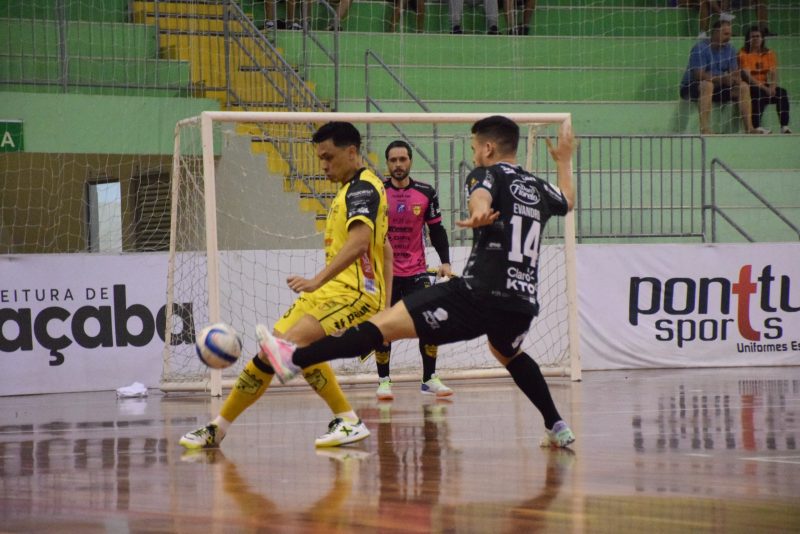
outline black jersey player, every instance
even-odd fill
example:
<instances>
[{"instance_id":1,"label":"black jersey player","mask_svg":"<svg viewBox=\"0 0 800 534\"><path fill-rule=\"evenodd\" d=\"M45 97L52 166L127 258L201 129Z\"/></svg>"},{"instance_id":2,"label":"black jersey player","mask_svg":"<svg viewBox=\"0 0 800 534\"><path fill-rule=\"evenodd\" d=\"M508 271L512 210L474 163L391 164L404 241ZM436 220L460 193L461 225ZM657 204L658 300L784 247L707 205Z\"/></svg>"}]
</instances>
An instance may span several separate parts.
<instances>
[{"instance_id":1,"label":"black jersey player","mask_svg":"<svg viewBox=\"0 0 800 534\"><path fill-rule=\"evenodd\" d=\"M259 357L269 360L281 380L288 380L302 368L335 358L359 356L377 348L384 342L415 337L429 343L440 345L487 335L490 351L509 372L517 385L541 412L546 426L546 437L541 441L544 446L566 447L576 438L559 414L538 365L520 348L533 319L538 313L537 287L538 259L541 234L550 216L563 216L573 208L574 192L569 168L573 152L573 135L568 125L561 128L557 146L547 143L558 168L558 188L524 170L515 162L520 130L517 124L504 116L493 116L477 121L472 128L472 150L476 167L466 180L469 197L469 218L458 222L459 226L473 229L473 247L462 277L409 295L395 305L337 337L326 337L306 347L296 348L285 341L269 337L262 340Z\"/></svg>"}]
</instances>

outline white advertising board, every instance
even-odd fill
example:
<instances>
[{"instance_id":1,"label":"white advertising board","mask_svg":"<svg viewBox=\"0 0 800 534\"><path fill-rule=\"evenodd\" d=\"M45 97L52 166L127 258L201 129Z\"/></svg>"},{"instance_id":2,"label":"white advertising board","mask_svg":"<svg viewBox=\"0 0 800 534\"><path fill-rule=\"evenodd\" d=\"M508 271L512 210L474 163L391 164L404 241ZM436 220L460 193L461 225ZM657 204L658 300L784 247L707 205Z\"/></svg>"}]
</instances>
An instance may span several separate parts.
<instances>
[{"instance_id":1,"label":"white advertising board","mask_svg":"<svg viewBox=\"0 0 800 534\"><path fill-rule=\"evenodd\" d=\"M766 244L663 245L582 245L578 247L578 286L582 365L585 370L597 369L800 365L800 243L775 243Z\"/></svg>"},{"instance_id":2,"label":"white advertising board","mask_svg":"<svg viewBox=\"0 0 800 534\"><path fill-rule=\"evenodd\" d=\"M148 385L158 385L164 343L163 318L165 301L167 256L162 254L107 255L94 254L0 256L0 395L103 390L115 389L138 381Z\"/></svg>"}]
</instances>

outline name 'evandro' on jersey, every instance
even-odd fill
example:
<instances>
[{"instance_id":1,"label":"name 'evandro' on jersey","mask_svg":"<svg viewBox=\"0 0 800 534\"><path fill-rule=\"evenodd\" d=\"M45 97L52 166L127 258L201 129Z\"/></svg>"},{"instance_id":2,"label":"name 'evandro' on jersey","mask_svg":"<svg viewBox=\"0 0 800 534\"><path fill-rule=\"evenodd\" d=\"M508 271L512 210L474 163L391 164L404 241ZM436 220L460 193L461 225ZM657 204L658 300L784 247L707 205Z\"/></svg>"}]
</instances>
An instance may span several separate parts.
<instances>
[{"instance_id":1,"label":"name 'evandro' on jersey","mask_svg":"<svg viewBox=\"0 0 800 534\"><path fill-rule=\"evenodd\" d=\"M462 277L475 290L487 292L492 298L488 305L506 309L538 313L537 287L538 281L538 260L541 237L546 223L551 216L564 216L568 211L567 199L557 187L535 176L519 166L502 162L488 167L479 167L473 170L467 178L466 185L468 195L480 188L487 190L492 196L492 208L502 215L492 225L473 229L473 246Z\"/></svg>"}]
</instances>

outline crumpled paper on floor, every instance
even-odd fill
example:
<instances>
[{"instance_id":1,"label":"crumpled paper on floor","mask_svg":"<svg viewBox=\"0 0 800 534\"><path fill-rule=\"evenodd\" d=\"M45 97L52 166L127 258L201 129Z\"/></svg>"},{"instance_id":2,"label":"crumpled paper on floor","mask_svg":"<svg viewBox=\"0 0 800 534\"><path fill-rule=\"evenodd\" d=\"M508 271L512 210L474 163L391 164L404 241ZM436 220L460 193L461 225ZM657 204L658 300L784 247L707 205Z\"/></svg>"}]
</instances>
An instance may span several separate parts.
<instances>
[{"instance_id":1,"label":"crumpled paper on floor","mask_svg":"<svg viewBox=\"0 0 800 534\"><path fill-rule=\"evenodd\" d=\"M118 398L126 398L145 397L149 394L147 388L143 383L135 382L129 386L122 387L117 389L116 392Z\"/></svg>"}]
</instances>

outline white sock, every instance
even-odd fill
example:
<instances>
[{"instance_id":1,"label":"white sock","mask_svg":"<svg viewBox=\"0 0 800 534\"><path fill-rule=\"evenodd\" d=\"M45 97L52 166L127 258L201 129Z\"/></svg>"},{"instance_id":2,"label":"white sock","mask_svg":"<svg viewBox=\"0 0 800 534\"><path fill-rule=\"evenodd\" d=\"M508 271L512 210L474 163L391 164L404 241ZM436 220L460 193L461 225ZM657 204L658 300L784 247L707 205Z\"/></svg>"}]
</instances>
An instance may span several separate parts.
<instances>
[{"instance_id":1,"label":"white sock","mask_svg":"<svg viewBox=\"0 0 800 534\"><path fill-rule=\"evenodd\" d=\"M219 415L211 421L221 430L224 435L232 424L232 422L224 418L220 415Z\"/></svg>"},{"instance_id":2,"label":"white sock","mask_svg":"<svg viewBox=\"0 0 800 534\"><path fill-rule=\"evenodd\" d=\"M359 419L358 415L354 411L350 411L341 413L334 414L335 417L340 418L348 422L354 423L358 421Z\"/></svg>"}]
</instances>

